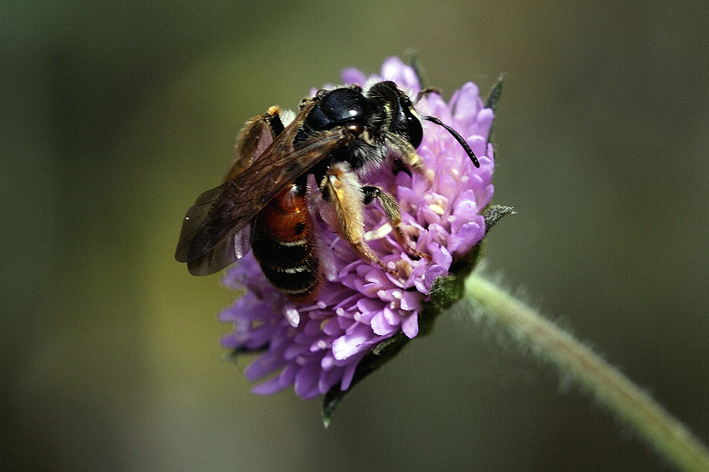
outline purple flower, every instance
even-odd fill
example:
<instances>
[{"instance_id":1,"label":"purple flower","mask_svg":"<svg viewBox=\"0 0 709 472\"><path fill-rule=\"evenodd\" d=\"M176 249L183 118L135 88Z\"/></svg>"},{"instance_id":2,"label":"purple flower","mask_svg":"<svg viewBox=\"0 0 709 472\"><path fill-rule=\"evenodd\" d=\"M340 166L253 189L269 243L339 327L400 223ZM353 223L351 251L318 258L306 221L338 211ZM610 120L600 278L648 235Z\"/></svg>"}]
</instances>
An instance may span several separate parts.
<instances>
[{"instance_id":1,"label":"purple flower","mask_svg":"<svg viewBox=\"0 0 709 472\"><path fill-rule=\"evenodd\" d=\"M219 321L234 324L234 331L222 339L222 346L239 351L264 351L245 369L245 376L251 383L267 379L252 389L256 394L272 394L294 385L295 393L305 399L325 394L338 385L343 392L351 386L358 365L376 346L402 332L409 340L419 334L419 317L436 278L450 275L452 264L461 259L485 237L486 221L482 214L494 194L491 180L494 163L492 146L488 141L494 114L492 109L484 107L476 85L467 82L447 103L436 93L427 94L415 105L418 113L439 118L463 136L479 159L480 167L476 168L462 146L441 126L423 120L424 136L418 151L425 164L423 173L394 172L388 165L368 177L367 183L385 188L400 204L404 226L416 242L416 249L431 258L412 259L390 233L386 218L376 204L367 205L365 219L370 246L388 266L398 268L396 276L360 258L345 240L332 230L326 205L314 205L314 216L319 245L331 260L324 261L332 274L323 283L316 301L307 304L291 302L269 284L251 253L226 272L222 283L235 290L245 289L245 294L219 315ZM415 71L397 58L390 58L383 64L380 76L367 76L355 69L347 69L342 73L343 82L365 86L383 80L392 80L414 100L421 87Z\"/></svg>"}]
</instances>

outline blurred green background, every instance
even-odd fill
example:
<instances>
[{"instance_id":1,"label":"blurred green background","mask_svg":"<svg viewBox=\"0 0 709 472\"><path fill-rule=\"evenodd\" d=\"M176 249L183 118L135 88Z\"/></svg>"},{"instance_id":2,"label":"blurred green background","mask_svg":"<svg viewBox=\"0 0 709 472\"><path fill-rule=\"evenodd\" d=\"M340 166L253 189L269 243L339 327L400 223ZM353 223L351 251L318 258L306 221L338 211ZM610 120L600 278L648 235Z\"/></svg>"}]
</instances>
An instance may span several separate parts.
<instances>
[{"instance_id":1,"label":"blurred green background","mask_svg":"<svg viewBox=\"0 0 709 472\"><path fill-rule=\"evenodd\" d=\"M495 127L498 156L495 201L518 209L493 230L487 248L488 269L623 370L691 428L705 442L709 441L709 226L706 213L709 200L709 4L705 2L545 2L261 1L7 1L0 5L0 237L3 265L0 288L0 421L2 470L204 470L423 470L530 471L663 470L667 466L593 400L495 334L456 315L442 317L433 335L415 342L345 399L328 431L320 425L319 400L303 402L290 390L269 398L253 396L238 367L225 362L217 339L230 328L217 323L215 314L236 296L220 286L218 277L194 278L173 257L182 217L199 193L218 183L230 161L234 137L245 120L275 103L292 109L311 87L338 82L340 69L350 66L377 73L384 58L417 47L431 81L447 95L470 79L486 94L502 71L507 77Z\"/></svg>"}]
</instances>

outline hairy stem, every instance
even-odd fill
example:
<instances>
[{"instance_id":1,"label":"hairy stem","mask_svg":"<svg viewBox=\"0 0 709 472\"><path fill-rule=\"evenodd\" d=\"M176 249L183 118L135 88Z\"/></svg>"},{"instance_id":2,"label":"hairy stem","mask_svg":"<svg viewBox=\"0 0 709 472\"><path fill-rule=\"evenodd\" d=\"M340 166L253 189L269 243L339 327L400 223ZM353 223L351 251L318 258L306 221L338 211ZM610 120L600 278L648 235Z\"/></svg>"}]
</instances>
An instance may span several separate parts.
<instances>
[{"instance_id":1,"label":"hairy stem","mask_svg":"<svg viewBox=\"0 0 709 472\"><path fill-rule=\"evenodd\" d=\"M465 297L472 306L477 317L490 322L507 332L516 341L543 359L553 364L566 376L575 380L597 398L598 402L606 406L643 438L656 450L680 470L709 472L709 450L677 420L616 369L570 335L529 307L479 275L473 274L466 279Z\"/></svg>"}]
</instances>

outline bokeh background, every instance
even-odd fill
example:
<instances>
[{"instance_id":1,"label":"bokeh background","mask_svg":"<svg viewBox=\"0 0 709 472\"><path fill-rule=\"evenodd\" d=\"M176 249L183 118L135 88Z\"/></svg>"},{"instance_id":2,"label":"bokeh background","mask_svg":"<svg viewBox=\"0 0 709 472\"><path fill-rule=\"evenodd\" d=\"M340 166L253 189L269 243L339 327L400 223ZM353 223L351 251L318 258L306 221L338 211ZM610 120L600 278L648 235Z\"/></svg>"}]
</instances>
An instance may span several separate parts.
<instances>
[{"instance_id":1,"label":"bokeh background","mask_svg":"<svg viewBox=\"0 0 709 472\"><path fill-rule=\"evenodd\" d=\"M410 344L399 357L355 389L344 401L327 431L319 420L320 401L300 401L291 390L268 398L252 396L239 366L224 362L218 338L230 328L216 322L216 313L235 298L215 277L195 278L172 259L182 217L199 193L217 184L229 163L234 137L246 119L274 104L293 108L311 87L338 82L340 69L350 66L377 73L384 58L417 48L432 82L447 95L470 79L486 93L502 71L507 77L495 127L498 157L495 201L518 210L493 229L487 248L487 270L591 345L653 395L705 442L709 441L709 223L709 2L680 2L337 1L6 1L0 4L0 281L0 467L4 470L204 471L249 470L539 470L666 470L667 465L593 400L489 330L455 314L441 318L433 335Z\"/></svg>"}]
</instances>

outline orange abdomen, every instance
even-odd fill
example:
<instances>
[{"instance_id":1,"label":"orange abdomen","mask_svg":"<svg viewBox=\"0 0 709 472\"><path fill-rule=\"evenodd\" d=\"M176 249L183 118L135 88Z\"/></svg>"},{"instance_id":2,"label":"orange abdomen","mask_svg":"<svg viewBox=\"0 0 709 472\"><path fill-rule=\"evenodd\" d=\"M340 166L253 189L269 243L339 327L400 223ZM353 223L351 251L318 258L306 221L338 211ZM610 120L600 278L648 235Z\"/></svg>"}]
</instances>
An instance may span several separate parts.
<instances>
[{"instance_id":1,"label":"orange abdomen","mask_svg":"<svg viewBox=\"0 0 709 472\"><path fill-rule=\"evenodd\" d=\"M254 221L253 225L251 246L254 254L268 280L289 298L295 301L312 301L317 294L320 282L319 262L317 254L312 221L308 209L305 188L294 183L283 189L263 208Z\"/></svg>"}]
</instances>

